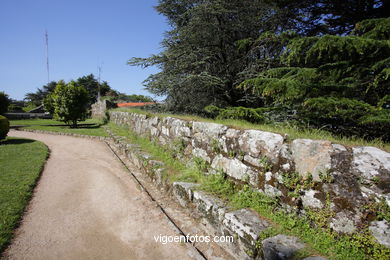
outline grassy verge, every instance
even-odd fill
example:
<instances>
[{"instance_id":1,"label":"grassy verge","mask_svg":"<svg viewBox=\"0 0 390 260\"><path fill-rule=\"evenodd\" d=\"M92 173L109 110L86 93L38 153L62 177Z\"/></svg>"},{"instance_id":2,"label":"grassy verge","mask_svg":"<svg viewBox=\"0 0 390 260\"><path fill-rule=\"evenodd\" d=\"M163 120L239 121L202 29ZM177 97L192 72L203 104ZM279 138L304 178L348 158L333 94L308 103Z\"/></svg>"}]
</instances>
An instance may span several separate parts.
<instances>
[{"instance_id":1,"label":"grassy verge","mask_svg":"<svg viewBox=\"0 0 390 260\"><path fill-rule=\"evenodd\" d=\"M151 116L166 117L173 117L183 119L183 120L209 122L223 124L236 129L253 129L288 135L289 140L295 140L293 139L303 138L319 140L328 140L332 142L342 144L348 146L373 146L384 150L390 153L390 143L384 143L380 140L367 141L361 138L343 137L336 136L329 132L318 129L300 129L296 127L285 124L255 124L241 120L216 120L204 118L197 116L154 113L153 114L147 111L135 108L118 108L113 110L116 111L130 112L144 114Z\"/></svg>"},{"instance_id":2,"label":"grassy verge","mask_svg":"<svg viewBox=\"0 0 390 260\"><path fill-rule=\"evenodd\" d=\"M183 145L179 142L168 147L163 147L154 142L136 135L128 129L110 123L109 127L115 134L126 137L130 143L139 145L142 149L150 154L155 159L164 162L167 169L165 173L167 177L171 182L176 181L183 181L201 183L201 189L213 194L223 199L232 207L237 209L244 208L251 208L257 212L264 218L268 219L274 226L262 234L262 239L278 234L283 234L297 236L308 245L308 248L301 252L299 257L311 255L322 255L332 259L388 259L390 254L390 250L378 244L373 237L369 234L367 229L350 236L344 235L340 235L330 230L328 226L324 224L329 213L329 208L316 211L310 211L307 218L300 218L293 214L289 214L282 210L278 209L278 201L256 191L248 186L237 185L226 178L223 173L215 175L204 175L203 172L207 170L208 165L202 160L198 158L193 158L191 168L175 157L181 152Z\"/></svg>"},{"instance_id":3,"label":"grassy verge","mask_svg":"<svg viewBox=\"0 0 390 260\"><path fill-rule=\"evenodd\" d=\"M21 128L37 130L42 130L56 132L72 133L77 134L96 136L107 136L106 132L102 128L102 122L98 120L94 119L88 119L85 121L80 122L78 128L71 128L67 125L62 122L54 120L48 119L31 119L27 120L10 120L10 126L22 126Z\"/></svg>"},{"instance_id":4,"label":"grassy verge","mask_svg":"<svg viewBox=\"0 0 390 260\"><path fill-rule=\"evenodd\" d=\"M13 138L8 137L6 140L0 141L0 163L1 167L0 178L0 255L10 241L14 230L15 229L32 194L33 189L37 181L45 161L48 155L48 149L43 143L36 141L27 139Z\"/></svg>"}]
</instances>

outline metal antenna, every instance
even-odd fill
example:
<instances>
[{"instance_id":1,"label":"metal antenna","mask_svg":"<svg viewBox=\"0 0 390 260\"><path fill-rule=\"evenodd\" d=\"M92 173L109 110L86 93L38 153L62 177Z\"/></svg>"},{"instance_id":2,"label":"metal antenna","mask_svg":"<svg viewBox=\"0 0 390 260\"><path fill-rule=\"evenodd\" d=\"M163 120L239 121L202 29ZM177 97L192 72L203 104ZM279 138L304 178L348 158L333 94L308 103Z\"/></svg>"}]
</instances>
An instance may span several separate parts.
<instances>
[{"instance_id":1,"label":"metal antenna","mask_svg":"<svg viewBox=\"0 0 390 260\"><path fill-rule=\"evenodd\" d=\"M48 86L50 81L49 66L49 50L48 37L48 33L46 29L45 33L45 37L46 51L46 59L47 75L47 80Z\"/></svg>"},{"instance_id":2,"label":"metal antenna","mask_svg":"<svg viewBox=\"0 0 390 260\"><path fill-rule=\"evenodd\" d=\"M99 102L100 99L100 83L101 71L101 67L99 64L98 69L98 97L97 98Z\"/></svg>"}]
</instances>

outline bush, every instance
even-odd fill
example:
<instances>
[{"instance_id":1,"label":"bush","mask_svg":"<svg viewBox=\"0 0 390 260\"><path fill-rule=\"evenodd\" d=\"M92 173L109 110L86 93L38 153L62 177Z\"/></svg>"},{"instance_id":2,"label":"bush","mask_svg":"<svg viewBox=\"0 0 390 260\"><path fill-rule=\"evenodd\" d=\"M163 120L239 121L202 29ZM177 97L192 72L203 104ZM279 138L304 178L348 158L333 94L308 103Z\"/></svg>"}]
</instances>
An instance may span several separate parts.
<instances>
[{"instance_id":1,"label":"bush","mask_svg":"<svg viewBox=\"0 0 390 260\"><path fill-rule=\"evenodd\" d=\"M0 140L5 139L5 136L6 138L8 131L9 133L9 122L7 118L3 116L0 115Z\"/></svg>"},{"instance_id":2,"label":"bush","mask_svg":"<svg viewBox=\"0 0 390 260\"><path fill-rule=\"evenodd\" d=\"M8 97L8 95L3 92L0 92L0 114L2 114L8 111L8 108L10 101Z\"/></svg>"},{"instance_id":3,"label":"bush","mask_svg":"<svg viewBox=\"0 0 390 260\"><path fill-rule=\"evenodd\" d=\"M14 104L10 104L8 108L8 111L15 112L24 112L22 107L18 105Z\"/></svg>"},{"instance_id":4,"label":"bush","mask_svg":"<svg viewBox=\"0 0 390 260\"><path fill-rule=\"evenodd\" d=\"M341 135L357 136L362 137L368 140L378 138L386 142L389 140L388 130L390 126L390 113L389 109L385 109L374 107L362 101L345 98L325 97L313 98L309 99L305 102L302 110L300 116L310 124Z\"/></svg>"},{"instance_id":5,"label":"bush","mask_svg":"<svg viewBox=\"0 0 390 260\"><path fill-rule=\"evenodd\" d=\"M49 109L54 109L54 118L64 122L72 127L77 127L77 121L82 121L86 119L87 115L88 97L88 93L86 89L82 86L77 84L76 82L72 81L67 84L62 80L58 82L53 94L50 95L50 102L46 102L46 104L52 104L54 108L46 107Z\"/></svg>"},{"instance_id":6,"label":"bush","mask_svg":"<svg viewBox=\"0 0 390 260\"><path fill-rule=\"evenodd\" d=\"M218 119L228 119L243 120L254 123L261 123L265 121L265 116L261 113L264 111L258 109L241 107L230 107L223 109L224 108L219 108L215 106L207 106L206 108L205 106L205 111L209 113L212 117L216 117Z\"/></svg>"}]
</instances>

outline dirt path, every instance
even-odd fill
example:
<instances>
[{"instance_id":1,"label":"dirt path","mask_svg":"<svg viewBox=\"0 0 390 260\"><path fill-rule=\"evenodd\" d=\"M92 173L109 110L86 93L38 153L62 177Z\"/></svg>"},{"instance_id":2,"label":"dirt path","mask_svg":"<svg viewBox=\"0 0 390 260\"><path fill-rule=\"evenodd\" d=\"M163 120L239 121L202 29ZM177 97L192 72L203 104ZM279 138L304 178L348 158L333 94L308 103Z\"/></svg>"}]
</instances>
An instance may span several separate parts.
<instances>
[{"instance_id":1,"label":"dirt path","mask_svg":"<svg viewBox=\"0 0 390 260\"><path fill-rule=\"evenodd\" d=\"M27 211L12 243L5 253L5 259L192 259L197 257L194 250L188 244L170 243L164 245L155 241L154 236L165 235L179 235L163 214L149 198L143 193L129 176L125 169L103 142L73 137L11 131L8 136L22 137L34 139L44 142L49 148L51 153Z\"/></svg>"}]
</instances>

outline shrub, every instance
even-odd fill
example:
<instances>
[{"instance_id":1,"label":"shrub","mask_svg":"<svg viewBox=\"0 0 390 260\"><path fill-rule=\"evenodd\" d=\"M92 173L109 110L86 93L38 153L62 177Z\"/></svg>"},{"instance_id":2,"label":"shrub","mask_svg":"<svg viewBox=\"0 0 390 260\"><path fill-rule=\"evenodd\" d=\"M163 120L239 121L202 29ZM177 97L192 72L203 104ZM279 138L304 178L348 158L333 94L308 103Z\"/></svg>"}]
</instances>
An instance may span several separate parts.
<instances>
[{"instance_id":1,"label":"shrub","mask_svg":"<svg viewBox=\"0 0 390 260\"><path fill-rule=\"evenodd\" d=\"M3 92L0 92L0 114L2 114L8 111L8 108L10 101L8 97L8 95Z\"/></svg>"},{"instance_id":2,"label":"shrub","mask_svg":"<svg viewBox=\"0 0 390 260\"><path fill-rule=\"evenodd\" d=\"M5 139L5 136L6 138L8 131L9 133L9 122L7 118L3 116L0 115L0 140Z\"/></svg>"},{"instance_id":3,"label":"shrub","mask_svg":"<svg viewBox=\"0 0 390 260\"><path fill-rule=\"evenodd\" d=\"M54 107L54 118L64 122L72 127L77 127L77 121L82 121L86 119L87 115L88 97L88 93L86 89L82 86L76 84L76 82L72 81L67 84L63 81L59 81L52 95L50 95L51 100L50 102Z\"/></svg>"},{"instance_id":4,"label":"shrub","mask_svg":"<svg viewBox=\"0 0 390 260\"><path fill-rule=\"evenodd\" d=\"M208 112L209 116L219 119L228 119L243 120L254 123L260 123L265 121L265 118L263 114L261 108L259 109L240 107L235 107L219 108L215 106L211 105L204 108L205 111Z\"/></svg>"}]
</instances>

